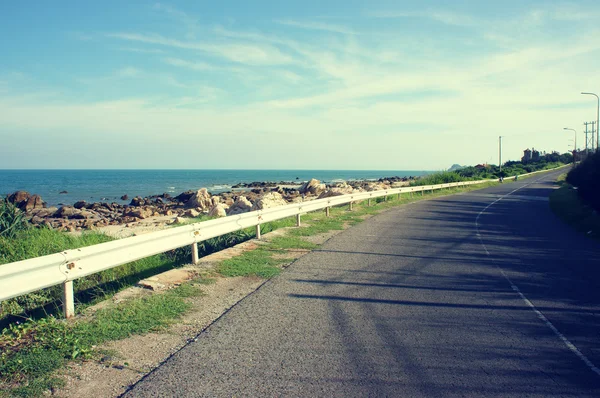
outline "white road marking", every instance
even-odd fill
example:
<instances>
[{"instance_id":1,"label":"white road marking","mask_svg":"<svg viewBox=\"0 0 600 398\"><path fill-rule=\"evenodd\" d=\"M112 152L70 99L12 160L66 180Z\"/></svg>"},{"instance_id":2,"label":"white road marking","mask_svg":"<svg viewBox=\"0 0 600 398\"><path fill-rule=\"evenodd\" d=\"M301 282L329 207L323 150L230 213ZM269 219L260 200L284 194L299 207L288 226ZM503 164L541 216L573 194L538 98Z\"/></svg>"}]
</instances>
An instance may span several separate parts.
<instances>
[{"instance_id":1,"label":"white road marking","mask_svg":"<svg viewBox=\"0 0 600 398\"><path fill-rule=\"evenodd\" d=\"M511 287L520 297L535 313L542 322L551 329L558 338L564 343L566 347L580 359L591 370L599 376L600 376L600 369L596 366L571 342L549 321L519 289L512 281L502 268L492 259L492 261L496 267L507 281ZM507 197L517 191L525 187L541 180L542 179L538 179L522 186L499 198L484 208L477 216L475 222L477 236L487 255L491 256L481 236L479 228L479 218L486 210L501 200Z\"/></svg>"},{"instance_id":2,"label":"white road marking","mask_svg":"<svg viewBox=\"0 0 600 398\"><path fill-rule=\"evenodd\" d=\"M550 197L540 196L518 195L511 195L510 197L506 197L506 195L493 194L477 193L466 193L470 196L486 197L493 198L501 199L524 200L539 201L548 202Z\"/></svg>"}]
</instances>

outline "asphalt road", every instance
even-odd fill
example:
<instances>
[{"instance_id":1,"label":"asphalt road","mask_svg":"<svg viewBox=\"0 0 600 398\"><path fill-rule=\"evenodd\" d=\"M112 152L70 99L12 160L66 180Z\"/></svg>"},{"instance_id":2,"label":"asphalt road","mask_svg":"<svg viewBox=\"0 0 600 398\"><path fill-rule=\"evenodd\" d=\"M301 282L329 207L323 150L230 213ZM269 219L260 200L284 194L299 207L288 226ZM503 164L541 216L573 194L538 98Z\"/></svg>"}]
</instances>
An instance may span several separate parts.
<instances>
[{"instance_id":1,"label":"asphalt road","mask_svg":"<svg viewBox=\"0 0 600 398\"><path fill-rule=\"evenodd\" d=\"M571 397L600 397L600 346L600 245L572 231L551 213L547 200L558 172L474 192L415 203L380 214L332 238L322 248L299 259L284 272L238 304L191 343L127 392L126 397L201 396L320 396L363 397L367 396L426 397Z\"/></svg>"}]
</instances>

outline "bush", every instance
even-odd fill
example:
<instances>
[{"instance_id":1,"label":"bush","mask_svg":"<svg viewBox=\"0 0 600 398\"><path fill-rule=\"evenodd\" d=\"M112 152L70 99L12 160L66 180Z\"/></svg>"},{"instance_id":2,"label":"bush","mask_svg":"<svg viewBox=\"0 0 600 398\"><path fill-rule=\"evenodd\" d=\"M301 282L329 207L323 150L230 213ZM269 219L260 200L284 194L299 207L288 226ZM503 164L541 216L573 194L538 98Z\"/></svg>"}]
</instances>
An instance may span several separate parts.
<instances>
[{"instance_id":1,"label":"bush","mask_svg":"<svg viewBox=\"0 0 600 398\"><path fill-rule=\"evenodd\" d=\"M590 155L583 161L569 172L566 179L568 183L578 188L579 196L596 210L600 210L600 152L595 153Z\"/></svg>"},{"instance_id":2,"label":"bush","mask_svg":"<svg viewBox=\"0 0 600 398\"><path fill-rule=\"evenodd\" d=\"M0 198L0 236L4 237L13 238L17 232L27 228L27 225L24 220L21 210L4 198Z\"/></svg>"}]
</instances>

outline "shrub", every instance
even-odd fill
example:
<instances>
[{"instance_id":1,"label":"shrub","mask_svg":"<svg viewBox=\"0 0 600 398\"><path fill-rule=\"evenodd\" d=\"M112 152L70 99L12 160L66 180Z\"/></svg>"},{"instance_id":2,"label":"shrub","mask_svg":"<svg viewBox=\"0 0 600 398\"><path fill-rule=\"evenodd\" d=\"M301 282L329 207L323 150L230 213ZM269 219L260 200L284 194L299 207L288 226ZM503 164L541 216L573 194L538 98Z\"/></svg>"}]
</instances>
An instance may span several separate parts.
<instances>
[{"instance_id":1,"label":"shrub","mask_svg":"<svg viewBox=\"0 0 600 398\"><path fill-rule=\"evenodd\" d=\"M583 161L569 172L566 179L568 183L578 188L578 192L581 198L597 210L600 210L600 152L595 153L590 155Z\"/></svg>"},{"instance_id":2,"label":"shrub","mask_svg":"<svg viewBox=\"0 0 600 398\"><path fill-rule=\"evenodd\" d=\"M19 231L27 228L27 225L24 220L21 210L4 198L0 198L0 236L12 238Z\"/></svg>"}]
</instances>

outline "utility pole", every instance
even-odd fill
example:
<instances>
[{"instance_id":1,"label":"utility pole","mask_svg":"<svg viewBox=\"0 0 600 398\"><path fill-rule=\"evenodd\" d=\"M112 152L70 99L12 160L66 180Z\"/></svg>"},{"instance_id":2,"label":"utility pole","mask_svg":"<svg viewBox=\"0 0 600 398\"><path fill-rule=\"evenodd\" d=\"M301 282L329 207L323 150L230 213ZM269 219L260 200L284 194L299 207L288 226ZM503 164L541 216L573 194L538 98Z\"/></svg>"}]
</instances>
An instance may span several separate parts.
<instances>
[{"instance_id":1,"label":"utility pole","mask_svg":"<svg viewBox=\"0 0 600 398\"><path fill-rule=\"evenodd\" d=\"M499 136L499 166L500 176L502 176L502 136Z\"/></svg>"},{"instance_id":2,"label":"utility pole","mask_svg":"<svg viewBox=\"0 0 600 398\"><path fill-rule=\"evenodd\" d=\"M588 134L589 134L588 127L589 122L584 122L585 128L585 146L586 156L589 152L589 148L588 150L589 145L589 141Z\"/></svg>"}]
</instances>

